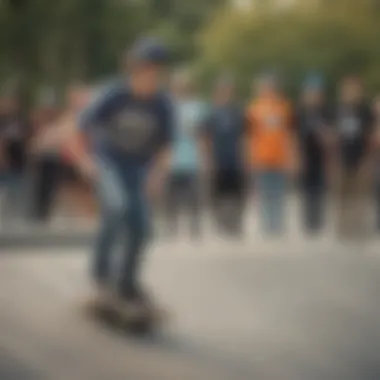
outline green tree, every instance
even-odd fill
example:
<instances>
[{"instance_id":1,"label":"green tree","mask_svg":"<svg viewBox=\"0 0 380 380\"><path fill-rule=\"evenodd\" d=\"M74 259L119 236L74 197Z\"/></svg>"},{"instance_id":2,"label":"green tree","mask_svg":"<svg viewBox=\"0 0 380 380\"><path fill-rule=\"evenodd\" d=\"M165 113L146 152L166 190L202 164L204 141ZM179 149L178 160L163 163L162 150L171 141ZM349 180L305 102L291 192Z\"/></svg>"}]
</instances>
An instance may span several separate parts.
<instances>
[{"instance_id":1,"label":"green tree","mask_svg":"<svg viewBox=\"0 0 380 380\"><path fill-rule=\"evenodd\" d=\"M301 78L310 70L319 70L325 73L331 84L346 72L355 72L363 76L373 89L380 85L380 77L377 68L380 63L380 57L377 42L380 35L380 28L372 2L366 0L359 4L350 0L335 0L327 3L311 1L307 3L301 1L286 9L276 12L267 8L252 8L249 12L235 9L222 10L211 24L202 32L202 55L199 65L201 72L207 77L213 72L227 67L238 75L243 92L247 92L251 78L265 68L278 68L287 79L289 89L294 93Z\"/></svg>"}]
</instances>

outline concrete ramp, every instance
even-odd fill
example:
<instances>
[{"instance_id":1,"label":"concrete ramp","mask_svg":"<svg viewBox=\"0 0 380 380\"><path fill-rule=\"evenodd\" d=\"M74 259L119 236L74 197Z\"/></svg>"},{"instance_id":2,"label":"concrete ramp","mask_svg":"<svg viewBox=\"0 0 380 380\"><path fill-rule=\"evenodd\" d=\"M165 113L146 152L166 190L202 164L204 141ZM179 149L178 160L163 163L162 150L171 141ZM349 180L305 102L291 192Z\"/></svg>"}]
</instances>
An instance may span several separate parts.
<instances>
[{"instance_id":1,"label":"concrete ramp","mask_svg":"<svg viewBox=\"0 0 380 380\"><path fill-rule=\"evenodd\" d=\"M380 258L374 254L348 253L251 253L231 244L219 247L213 254L201 244L184 254L174 249L160 247L147 261L146 280L157 296L175 315L170 327L154 339L138 340L109 331L89 322L80 313L80 306L88 291L87 274L87 256L85 251L58 251L21 252L3 255L0 260L0 380L31 380L75 380L235 380L378 380L380 376L380 280Z\"/></svg>"}]
</instances>

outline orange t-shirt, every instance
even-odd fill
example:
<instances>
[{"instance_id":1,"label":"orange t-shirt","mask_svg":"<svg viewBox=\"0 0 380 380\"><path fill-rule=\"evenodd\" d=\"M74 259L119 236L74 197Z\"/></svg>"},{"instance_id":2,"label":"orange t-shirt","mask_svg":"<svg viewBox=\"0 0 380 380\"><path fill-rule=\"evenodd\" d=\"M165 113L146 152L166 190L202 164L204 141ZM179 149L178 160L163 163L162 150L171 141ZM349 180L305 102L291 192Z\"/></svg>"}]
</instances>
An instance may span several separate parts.
<instances>
[{"instance_id":1,"label":"orange t-shirt","mask_svg":"<svg viewBox=\"0 0 380 380\"><path fill-rule=\"evenodd\" d=\"M256 168L268 168L281 169L288 166L291 155L291 146L290 142L292 122L291 107L289 103L283 98L260 98L253 101L247 110L248 132L249 137L248 147L251 165Z\"/></svg>"}]
</instances>

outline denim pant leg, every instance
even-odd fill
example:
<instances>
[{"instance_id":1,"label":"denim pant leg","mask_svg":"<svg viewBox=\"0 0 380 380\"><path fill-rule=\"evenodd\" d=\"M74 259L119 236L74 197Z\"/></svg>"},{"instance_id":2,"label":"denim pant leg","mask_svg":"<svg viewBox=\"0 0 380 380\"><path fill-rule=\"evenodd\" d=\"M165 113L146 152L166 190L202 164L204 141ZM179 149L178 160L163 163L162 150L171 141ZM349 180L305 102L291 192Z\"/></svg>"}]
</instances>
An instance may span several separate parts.
<instances>
[{"instance_id":1,"label":"denim pant leg","mask_svg":"<svg viewBox=\"0 0 380 380\"><path fill-rule=\"evenodd\" d=\"M150 229L148 203L144 197L143 190L138 187L130 190L130 200L127 215L127 235L125 240L124 255L121 267L119 286L119 291L121 295L126 297L133 296L139 287L139 279L142 260L144 252L150 236Z\"/></svg>"},{"instance_id":2,"label":"denim pant leg","mask_svg":"<svg viewBox=\"0 0 380 380\"><path fill-rule=\"evenodd\" d=\"M13 205L12 207L14 211L14 216L17 218L26 217L26 201L25 203L27 188L27 179L25 173L16 173L13 179L12 192L10 196L11 201Z\"/></svg>"},{"instance_id":3,"label":"denim pant leg","mask_svg":"<svg viewBox=\"0 0 380 380\"><path fill-rule=\"evenodd\" d=\"M196 238L201 235L201 226L202 222L201 217L201 201L199 181L198 177L196 173L189 173L187 179L187 183L186 190L184 195L185 197L184 201L186 202L186 211L188 215L190 224L190 230L192 237Z\"/></svg>"},{"instance_id":4,"label":"denim pant leg","mask_svg":"<svg viewBox=\"0 0 380 380\"><path fill-rule=\"evenodd\" d=\"M260 196L261 218L264 230L269 233L281 233L283 229L284 219L285 198L286 188L286 181L285 174L279 171L264 171L259 174L258 181Z\"/></svg>"},{"instance_id":5,"label":"denim pant leg","mask_svg":"<svg viewBox=\"0 0 380 380\"><path fill-rule=\"evenodd\" d=\"M1 220L6 224L7 222L15 220L18 221L25 215L26 205L25 198L27 190L26 188L27 182L24 173L20 172L12 172L7 174L4 178L3 185L3 197L1 207Z\"/></svg>"},{"instance_id":6,"label":"denim pant leg","mask_svg":"<svg viewBox=\"0 0 380 380\"><path fill-rule=\"evenodd\" d=\"M324 192L323 185L318 183L313 184L305 185L304 194L304 223L305 227L308 232L315 232L320 231L323 226L324 210Z\"/></svg>"},{"instance_id":7,"label":"denim pant leg","mask_svg":"<svg viewBox=\"0 0 380 380\"><path fill-rule=\"evenodd\" d=\"M115 169L111 165L104 163L100 163L100 177L98 182L97 191L101 207L100 216L100 226L96 240L93 259L93 275L96 281L102 283L108 283L111 269L113 254L113 249L119 236L121 228L125 225L126 212L128 205L128 199L127 192L119 175Z\"/></svg>"}]
</instances>

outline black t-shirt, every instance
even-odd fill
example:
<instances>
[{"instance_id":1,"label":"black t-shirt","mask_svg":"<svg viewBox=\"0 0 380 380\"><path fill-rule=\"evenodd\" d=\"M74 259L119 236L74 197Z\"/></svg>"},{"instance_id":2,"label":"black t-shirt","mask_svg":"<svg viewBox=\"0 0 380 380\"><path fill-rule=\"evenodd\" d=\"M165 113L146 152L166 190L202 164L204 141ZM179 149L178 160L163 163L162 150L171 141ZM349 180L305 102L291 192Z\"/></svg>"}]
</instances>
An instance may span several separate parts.
<instances>
[{"instance_id":1,"label":"black t-shirt","mask_svg":"<svg viewBox=\"0 0 380 380\"><path fill-rule=\"evenodd\" d=\"M327 106L322 105L314 107L299 106L297 110L296 117L297 127L305 171L305 176L316 176L323 173L324 163L324 147L321 138L321 133L323 133L323 129L327 128L330 123L330 112Z\"/></svg>"},{"instance_id":2,"label":"black t-shirt","mask_svg":"<svg viewBox=\"0 0 380 380\"><path fill-rule=\"evenodd\" d=\"M25 168L26 162L26 147L28 132L28 125L20 117L11 115L6 115L0 116L0 137L4 151L5 158L8 169L14 171L21 171Z\"/></svg>"},{"instance_id":3,"label":"black t-shirt","mask_svg":"<svg viewBox=\"0 0 380 380\"><path fill-rule=\"evenodd\" d=\"M334 125L339 138L340 152L343 165L347 168L355 168L361 164L362 160L368 149L369 139L373 129L374 119L371 109L367 104L363 103L351 105L342 103L337 105L333 115L334 119Z\"/></svg>"},{"instance_id":4,"label":"black t-shirt","mask_svg":"<svg viewBox=\"0 0 380 380\"><path fill-rule=\"evenodd\" d=\"M230 171L240 170L242 166L242 148L241 143L245 125L244 112L235 104L229 104L222 106L216 106L212 108L205 123L205 135L210 139L213 158L215 166L220 170L225 170Z\"/></svg>"}]
</instances>

